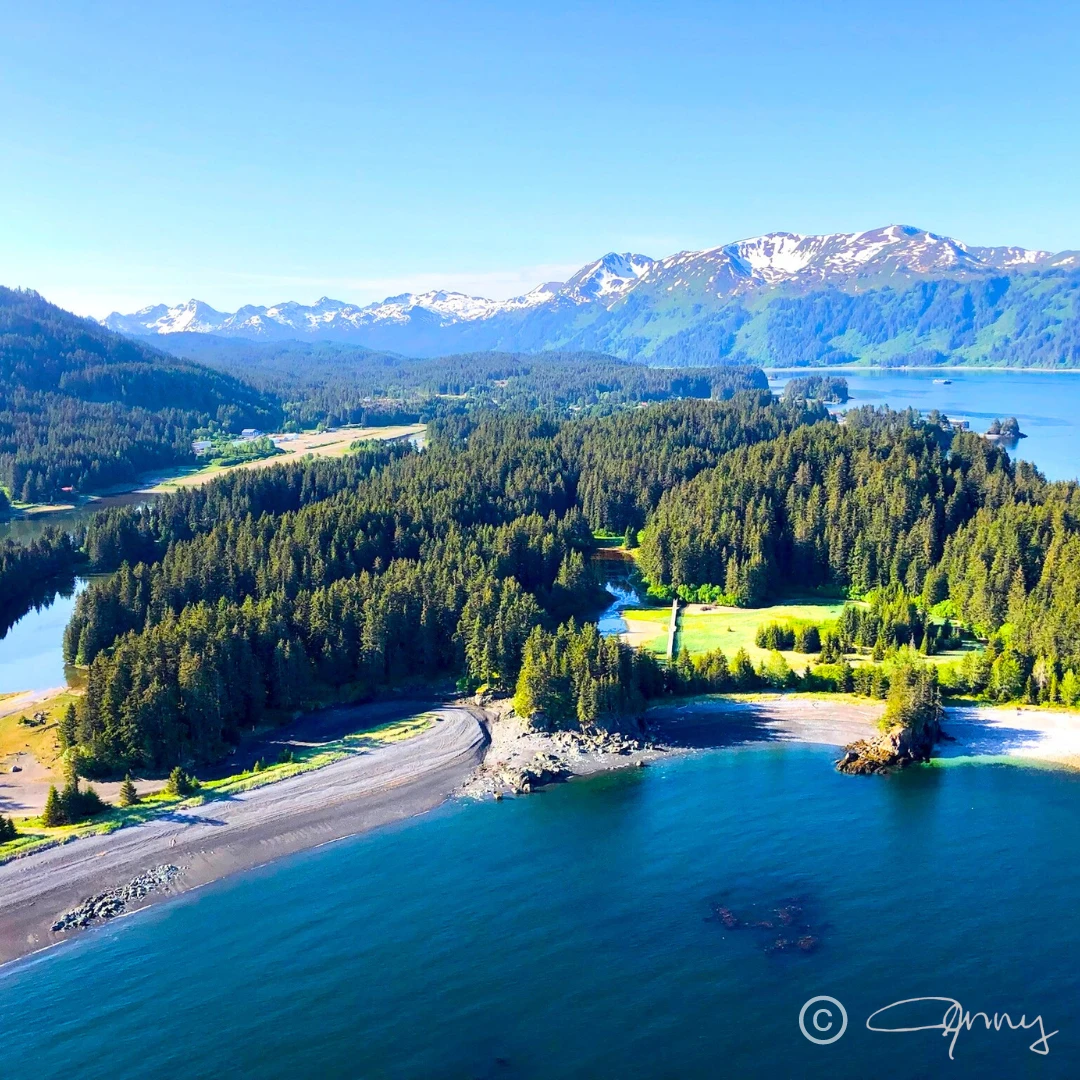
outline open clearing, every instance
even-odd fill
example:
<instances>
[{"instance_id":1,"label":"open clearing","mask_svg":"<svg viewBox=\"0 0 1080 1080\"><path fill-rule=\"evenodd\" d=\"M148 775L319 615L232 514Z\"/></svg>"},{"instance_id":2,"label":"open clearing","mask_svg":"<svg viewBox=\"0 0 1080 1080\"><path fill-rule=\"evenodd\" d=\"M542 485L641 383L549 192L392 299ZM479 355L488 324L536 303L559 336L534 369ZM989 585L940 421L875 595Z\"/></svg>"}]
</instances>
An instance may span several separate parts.
<instances>
[{"instance_id":1,"label":"open clearing","mask_svg":"<svg viewBox=\"0 0 1080 1080\"><path fill-rule=\"evenodd\" d=\"M340 457L345 455L353 443L362 440L388 441L419 436L427 429L425 424L376 427L349 426L320 433L304 433L291 438L279 435L270 436L283 453L269 457L228 466L209 465L160 479L151 486L141 489L149 493L162 493L203 484L222 474L235 470L263 468L288 462L292 458L310 455L318 457Z\"/></svg>"},{"instance_id":2,"label":"open clearing","mask_svg":"<svg viewBox=\"0 0 1080 1080\"><path fill-rule=\"evenodd\" d=\"M745 649L755 665L768 658L769 651L757 646L754 639L759 626L773 622L805 621L819 625L838 618L843 611L844 601L803 600L757 608L737 608L711 605L689 604L680 609L678 634L676 643L677 653L687 650L692 656L720 648L730 660L740 648ZM645 608L628 608L621 612L629 627L622 637L628 644L648 650L662 656L666 655L670 606ZM961 658L966 652L980 648L976 642L965 642L963 648L936 654L926 658L934 664ZM781 653L794 670L801 671L816 659L817 655L786 651ZM868 653L852 652L847 657L853 662L871 662Z\"/></svg>"},{"instance_id":3,"label":"open clearing","mask_svg":"<svg viewBox=\"0 0 1080 1080\"><path fill-rule=\"evenodd\" d=\"M758 627L765 623L798 620L820 624L839 617L843 609L843 602L817 602L811 601L780 604L759 608L736 608L694 604L688 605L681 610L676 650L698 654L720 648L730 660L740 648L744 648L755 664L767 658L770 651L758 647L754 640ZM791 666L800 670L812 659L809 655L790 651L783 654Z\"/></svg>"},{"instance_id":4,"label":"open clearing","mask_svg":"<svg viewBox=\"0 0 1080 1080\"><path fill-rule=\"evenodd\" d=\"M670 604L663 607L649 608L627 608L619 611L627 625L627 629L621 636L626 643L637 648L641 648L666 656L668 631L671 612Z\"/></svg>"}]
</instances>

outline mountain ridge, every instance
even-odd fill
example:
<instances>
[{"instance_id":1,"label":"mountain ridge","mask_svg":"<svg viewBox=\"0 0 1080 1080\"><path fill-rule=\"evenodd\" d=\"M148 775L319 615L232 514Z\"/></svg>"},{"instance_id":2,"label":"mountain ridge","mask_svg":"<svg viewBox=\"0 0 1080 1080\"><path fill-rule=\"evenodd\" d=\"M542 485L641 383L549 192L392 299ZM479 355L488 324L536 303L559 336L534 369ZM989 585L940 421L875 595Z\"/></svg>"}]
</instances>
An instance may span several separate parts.
<instances>
[{"instance_id":1,"label":"mountain ridge","mask_svg":"<svg viewBox=\"0 0 1080 1080\"><path fill-rule=\"evenodd\" d=\"M274 424L281 413L276 401L244 382L221 371L126 338L49 303L35 291L0 288L0 484L14 500L31 503L98 490L111 484L130 481L150 470L194 461L191 450L192 432L213 422L234 431L248 425Z\"/></svg>"},{"instance_id":2,"label":"mountain ridge","mask_svg":"<svg viewBox=\"0 0 1080 1080\"><path fill-rule=\"evenodd\" d=\"M862 232L813 235L777 232L701 250L679 252L661 259L630 252L612 252L588 264L563 283L547 282L520 296L500 301L444 290L402 294L362 306L323 297L310 307L291 301L263 307L251 304L226 314L194 299L174 307L158 304L126 316L115 312L101 322L109 329L132 336L149 337L185 332L264 340L324 339L419 355L490 349L537 351L554 348L597 349L621 356L663 362L715 362L730 356L741 362L772 363L778 360L769 338L769 309L834 293L849 297L879 294L882 307L895 307L895 297L921 285L949 295L957 283L975 298L959 308L998 303L1016 281L1018 294L1031 294L1031 276L1050 274L1070 280L1080 269L1080 255L1074 251L1053 252L1009 246L974 246L912 226L892 225ZM947 344L939 330L923 334L917 324L889 337L897 343L890 356L926 349L940 354ZM879 329L823 351L861 359L881 345ZM1042 308L1072 326L1078 313L1074 286ZM1013 312L983 344L987 347L1015 334L1019 321ZM1052 337L1063 336L1065 363L1080 362L1073 336L1042 326ZM693 355L678 355L678 341L697 340ZM896 312L882 313L887 326L896 324ZM822 363L820 347L808 361ZM782 354L790 351L783 342L776 342Z\"/></svg>"}]
</instances>

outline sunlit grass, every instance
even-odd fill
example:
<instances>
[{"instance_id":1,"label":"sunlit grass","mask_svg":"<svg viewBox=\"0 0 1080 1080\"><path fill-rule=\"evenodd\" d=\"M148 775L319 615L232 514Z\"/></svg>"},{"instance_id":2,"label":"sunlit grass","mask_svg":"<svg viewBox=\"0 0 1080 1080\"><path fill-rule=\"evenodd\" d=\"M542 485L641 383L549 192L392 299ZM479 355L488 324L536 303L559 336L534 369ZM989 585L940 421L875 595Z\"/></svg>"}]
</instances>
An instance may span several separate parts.
<instances>
[{"instance_id":1,"label":"sunlit grass","mask_svg":"<svg viewBox=\"0 0 1080 1080\"><path fill-rule=\"evenodd\" d=\"M424 713L413 717L387 723L323 743L307 745L281 744L291 759L266 765L222 778L201 782L196 794L185 797L170 795L163 791L142 796L138 804L128 807L113 806L92 820L77 825L45 828L38 817L16 819L19 837L0 846L0 862L85 836L106 834L128 826L136 825L179 809L202 805L220 798L227 798L321 768L349 757L414 737L433 727L434 714Z\"/></svg>"}]
</instances>

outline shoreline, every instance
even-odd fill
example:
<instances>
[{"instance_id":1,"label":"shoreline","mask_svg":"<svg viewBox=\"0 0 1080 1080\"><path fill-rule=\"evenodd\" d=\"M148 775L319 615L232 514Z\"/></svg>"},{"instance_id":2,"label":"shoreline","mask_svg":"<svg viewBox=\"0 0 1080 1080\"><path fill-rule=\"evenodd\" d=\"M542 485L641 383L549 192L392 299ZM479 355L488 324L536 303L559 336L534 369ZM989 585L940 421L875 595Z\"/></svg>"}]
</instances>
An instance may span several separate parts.
<instances>
[{"instance_id":1,"label":"shoreline","mask_svg":"<svg viewBox=\"0 0 1080 1080\"><path fill-rule=\"evenodd\" d=\"M1064 368L1027 367L1016 366L964 364L956 365L896 365L855 363L846 365L789 367L761 367L767 377L770 373L785 374L797 372L829 372L848 373L872 371L900 372L925 372L952 371L956 372L971 371L1013 373L1026 372L1047 374L1072 373L1080 373L1080 367Z\"/></svg>"},{"instance_id":2,"label":"shoreline","mask_svg":"<svg viewBox=\"0 0 1080 1080\"><path fill-rule=\"evenodd\" d=\"M425 708L436 720L427 731L339 762L224 799L215 799L104 835L90 836L0 864L0 967L63 943L83 929L53 935L52 922L96 895L123 887L158 864L176 864L182 872L165 886L130 903L118 918L239 872L430 811L453 797L489 798L526 793L551 783L655 762L700 750L787 743L839 747L876 733L883 702L796 694L758 694L741 697L708 696L667 703L649 709L647 732L619 733L536 732L514 715L508 699L479 705L449 704ZM971 705L947 706L944 724L949 740L939 744L934 759L977 759L1080 768L1080 716L1068 713Z\"/></svg>"},{"instance_id":3,"label":"shoreline","mask_svg":"<svg viewBox=\"0 0 1080 1080\"><path fill-rule=\"evenodd\" d=\"M71 502L25 504L11 509L0 521L35 520L77 511L103 509L110 505L109 500L124 500L140 496L151 497L175 492L178 488L201 485L237 470L264 468L305 457L344 456L352 442L365 438L375 441L395 442L424 435L427 424L374 425L342 425L322 433L304 432L295 434L296 446L290 442L278 449L282 452L222 466L204 463L180 466L166 470L151 470L129 481L122 481L97 491L76 495ZM325 441L313 443L317 438Z\"/></svg>"},{"instance_id":4,"label":"shoreline","mask_svg":"<svg viewBox=\"0 0 1080 1080\"><path fill-rule=\"evenodd\" d=\"M108 834L89 836L12 860L0 866L0 966L62 943L83 930L54 935L50 929L55 920L97 894L123 887L148 869L163 864L176 864L183 872L165 887L127 905L125 915L229 875L262 866L281 857L422 814L442 804L475 769L482 759L488 735L472 709L450 705L426 709L435 719L431 728L417 735L263 787L175 811Z\"/></svg>"}]
</instances>

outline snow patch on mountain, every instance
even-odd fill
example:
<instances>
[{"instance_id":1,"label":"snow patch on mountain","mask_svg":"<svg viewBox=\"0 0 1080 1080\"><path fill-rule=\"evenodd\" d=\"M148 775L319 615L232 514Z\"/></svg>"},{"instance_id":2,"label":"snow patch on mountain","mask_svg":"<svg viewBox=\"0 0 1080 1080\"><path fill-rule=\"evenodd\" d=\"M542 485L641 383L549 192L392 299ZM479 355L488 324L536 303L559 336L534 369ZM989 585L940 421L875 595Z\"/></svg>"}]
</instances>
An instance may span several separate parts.
<instances>
[{"instance_id":1,"label":"snow patch on mountain","mask_svg":"<svg viewBox=\"0 0 1080 1080\"><path fill-rule=\"evenodd\" d=\"M584 267L567 282L561 291L563 295L577 303L585 303L619 297L635 285L653 266L656 261L644 255L628 253L619 254L612 252L595 262Z\"/></svg>"},{"instance_id":2,"label":"snow patch on mountain","mask_svg":"<svg viewBox=\"0 0 1080 1080\"><path fill-rule=\"evenodd\" d=\"M565 283L549 282L510 300L494 300L443 290L401 294L363 307L323 297L310 307L291 301L264 307L250 305L226 315L197 300L170 307L160 303L126 316L115 312L102 322L111 330L134 335L192 332L256 338L306 336L352 338L383 328L406 327L414 323L429 329L495 322L489 334L501 340L536 313L558 312L586 308L614 313L634 293L687 294L687 302L716 301L759 289L784 287L807 289L829 284L839 287L865 287L897 277L910 278L932 275L973 275L1048 268L1075 269L1079 264L1077 252L1052 253L1015 247L970 247L953 239L910 226L894 225L862 232L816 235L776 232L698 251L681 251L658 261L642 254L612 252L583 267Z\"/></svg>"}]
</instances>

